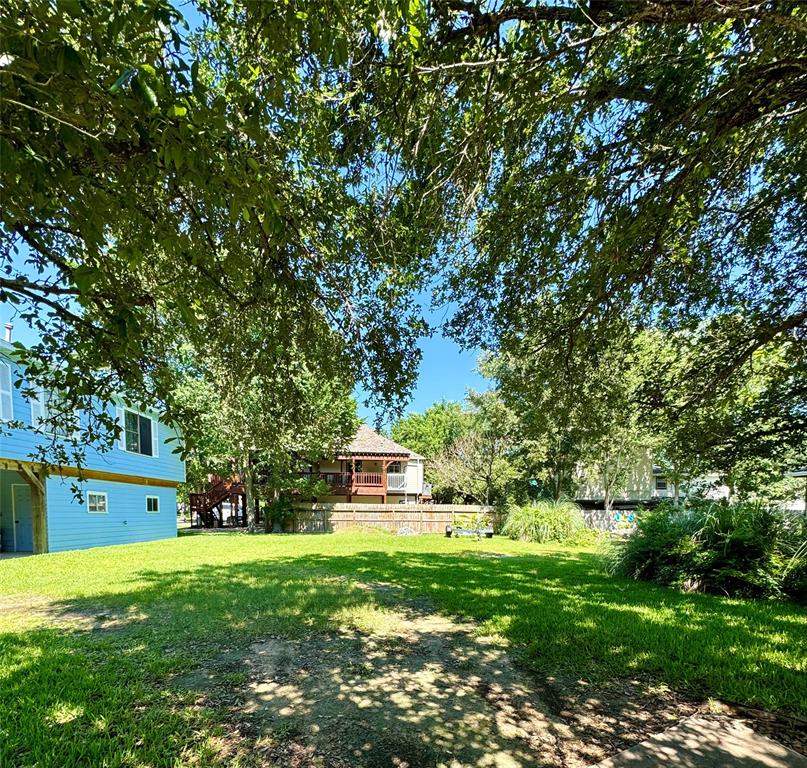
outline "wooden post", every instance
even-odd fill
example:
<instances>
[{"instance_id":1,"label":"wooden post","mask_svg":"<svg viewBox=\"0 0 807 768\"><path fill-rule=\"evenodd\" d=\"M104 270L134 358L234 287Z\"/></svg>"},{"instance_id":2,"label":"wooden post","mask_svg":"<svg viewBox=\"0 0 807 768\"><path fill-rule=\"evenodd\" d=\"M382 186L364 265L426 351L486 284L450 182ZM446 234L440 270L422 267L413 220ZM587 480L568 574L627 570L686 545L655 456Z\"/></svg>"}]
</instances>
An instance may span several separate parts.
<instances>
[{"instance_id":1,"label":"wooden post","mask_svg":"<svg viewBox=\"0 0 807 768\"><path fill-rule=\"evenodd\" d=\"M42 484L41 488L34 489L32 486L32 502L33 538L33 551L37 554L48 553L47 512L47 498L45 486Z\"/></svg>"},{"instance_id":2,"label":"wooden post","mask_svg":"<svg viewBox=\"0 0 807 768\"><path fill-rule=\"evenodd\" d=\"M18 472L29 485L31 493L32 526L33 536L33 554L48 553L47 514L46 488L44 479L45 475L44 471L35 472L30 465L19 463Z\"/></svg>"}]
</instances>

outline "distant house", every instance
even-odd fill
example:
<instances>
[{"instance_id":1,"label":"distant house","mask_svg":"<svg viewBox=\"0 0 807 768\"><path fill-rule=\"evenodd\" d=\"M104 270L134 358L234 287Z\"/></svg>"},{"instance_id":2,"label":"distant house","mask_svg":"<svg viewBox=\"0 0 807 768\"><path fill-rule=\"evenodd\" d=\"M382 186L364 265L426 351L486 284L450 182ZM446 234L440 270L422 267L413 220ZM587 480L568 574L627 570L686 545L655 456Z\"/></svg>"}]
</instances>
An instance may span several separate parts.
<instances>
[{"instance_id":1,"label":"distant house","mask_svg":"<svg viewBox=\"0 0 807 768\"><path fill-rule=\"evenodd\" d=\"M646 451L639 455L627 471L623 482L610 489L610 496L614 506L629 508L663 499L672 499L675 495L675 487L673 481L667 476L662 468L654 463L650 452ZM716 499L728 497L728 488L720 483L718 474L709 474L680 483L678 491L680 499L695 495ZM605 500L604 482L595 475L581 474L576 500L583 506L593 508L602 507Z\"/></svg>"},{"instance_id":2,"label":"distant house","mask_svg":"<svg viewBox=\"0 0 807 768\"><path fill-rule=\"evenodd\" d=\"M41 553L176 537L176 488L185 478L184 464L165 442L170 437L177 437L175 431L161 422L155 413L135 409L121 402L116 405L116 416L121 426L121 436L111 451L103 453L89 445L84 446L86 455L81 474L85 481L81 483L83 499L80 503L71 489L80 472L74 467L51 467L32 461L31 457L38 443L52 437L36 430L47 412L49 399L44 392L29 401L13 383L23 375L8 341L0 341L0 423L0 454L0 551ZM8 422L21 422L25 427L12 426Z\"/></svg>"},{"instance_id":3,"label":"distant house","mask_svg":"<svg viewBox=\"0 0 807 768\"><path fill-rule=\"evenodd\" d=\"M312 475L326 482L329 488L327 495L318 497L316 501L329 502L353 502L394 504L399 503L416 503L431 499L431 486L424 482L425 458L362 424L351 442L333 458L318 462L311 470Z\"/></svg>"}]
</instances>

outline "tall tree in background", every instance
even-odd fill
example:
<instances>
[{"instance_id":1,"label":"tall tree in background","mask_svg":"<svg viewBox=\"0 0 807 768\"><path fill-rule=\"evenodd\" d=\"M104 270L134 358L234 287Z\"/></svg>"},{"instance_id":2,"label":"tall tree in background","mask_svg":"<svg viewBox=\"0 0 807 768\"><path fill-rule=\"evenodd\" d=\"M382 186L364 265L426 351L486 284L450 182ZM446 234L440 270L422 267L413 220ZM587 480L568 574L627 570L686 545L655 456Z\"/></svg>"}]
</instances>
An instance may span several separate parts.
<instances>
[{"instance_id":1,"label":"tall tree in background","mask_svg":"<svg viewBox=\"0 0 807 768\"><path fill-rule=\"evenodd\" d=\"M510 483L517 477L517 468L514 462L515 419L498 394L494 390L481 393L470 392L467 397L468 407L462 412L465 429L444 445L427 466L436 486L450 502L456 497L472 500L485 505L503 501L506 497Z\"/></svg>"},{"instance_id":2,"label":"tall tree in background","mask_svg":"<svg viewBox=\"0 0 807 768\"><path fill-rule=\"evenodd\" d=\"M188 457L188 485L192 488L204 487L209 472L240 475L244 484L249 527L255 529L255 501L273 501L294 491L310 491L300 472L322 456L332 455L354 435L358 423L354 401L344 387L325 379L317 372L306 371L299 363L284 369L276 368L276 375L256 374L247 381L234 382L227 368L187 371L174 395L179 421L195 431Z\"/></svg>"},{"instance_id":3,"label":"tall tree in background","mask_svg":"<svg viewBox=\"0 0 807 768\"><path fill-rule=\"evenodd\" d=\"M619 363L622 354L603 349L588 358L576 357L560 362L553 349L538 347L533 339L525 339L517 352L488 357L482 364L482 372L489 377L516 420L520 452L528 473L537 480L543 493L556 499L576 495L578 470L582 464L603 463L618 432L624 438L631 433L636 417L630 403L630 376ZM628 450L634 452L637 447L632 445Z\"/></svg>"},{"instance_id":4,"label":"tall tree in background","mask_svg":"<svg viewBox=\"0 0 807 768\"><path fill-rule=\"evenodd\" d=\"M706 323L696 332L667 335L656 332L640 335L635 357L637 387L635 401L647 424L656 436L660 461L679 495L679 485L703 473L716 472L734 495L766 497L772 488L780 486L785 473L807 462L807 379L802 374L806 364L807 349L799 339L789 335L777 347L759 350L751 357L747 369L733 374L731 387L714 396L700 400L701 380L691 378L692 366L688 357L700 358L713 332L712 324Z\"/></svg>"},{"instance_id":5,"label":"tall tree in background","mask_svg":"<svg viewBox=\"0 0 807 768\"><path fill-rule=\"evenodd\" d=\"M174 363L180 383L172 395L176 417L190 446L191 479L199 483L208 471L240 475L244 483L250 527L254 528L255 499L271 500L301 487L300 471L323 456L332 455L354 435L358 425L355 402L351 395L351 377L341 375L348 362L332 330L332 343L326 344L314 367L298 350L307 333L328 339L327 326L317 330L296 323L265 325L259 319L225 307L220 314L218 331L222 346L200 353L187 344ZM229 350L238 345L252 350L249 356L229 355Z\"/></svg>"},{"instance_id":6,"label":"tall tree in background","mask_svg":"<svg viewBox=\"0 0 807 768\"><path fill-rule=\"evenodd\" d=\"M457 481L448 474L437 472L435 462L438 456L444 455L448 449L467 434L471 427L471 415L459 402L441 401L429 407L422 413L410 413L394 422L391 429L391 436L393 440L423 456L427 459L425 466L425 481L431 484L433 498L439 501L451 502L458 491Z\"/></svg>"},{"instance_id":7,"label":"tall tree in background","mask_svg":"<svg viewBox=\"0 0 807 768\"><path fill-rule=\"evenodd\" d=\"M431 460L467 431L470 425L470 418L468 412L460 403L443 400L427 408L422 414L411 412L398 420L391 426L391 439Z\"/></svg>"}]
</instances>

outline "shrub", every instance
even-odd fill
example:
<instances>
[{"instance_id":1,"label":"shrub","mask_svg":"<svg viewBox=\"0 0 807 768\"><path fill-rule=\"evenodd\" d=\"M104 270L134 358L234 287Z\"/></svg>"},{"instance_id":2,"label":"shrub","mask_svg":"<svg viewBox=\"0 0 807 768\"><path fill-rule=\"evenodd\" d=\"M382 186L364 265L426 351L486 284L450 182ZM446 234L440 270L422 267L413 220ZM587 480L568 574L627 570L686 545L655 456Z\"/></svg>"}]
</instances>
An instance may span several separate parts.
<instances>
[{"instance_id":1,"label":"shrub","mask_svg":"<svg viewBox=\"0 0 807 768\"><path fill-rule=\"evenodd\" d=\"M805 591L807 525L804 520L777 509L754 503L729 504L725 502L696 501L679 510L665 502L655 509L640 514L636 531L623 543L614 545L609 565L614 573L691 591L699 591L732 596L759 597L790 595L798 599Z\"/></svg>"},{"instance_id":2,"label":"shrub","mask_svg":"<svg viewBox=\"0 0 807 768\"><path fill-rule=\"evenodd\" d=\"M468 529L472 530L483 529L491 526L491 519L490 515L480 512L472 514L458 514L454 516L454 527Z\"/></svg>"},{"instance_id":3,"label":"shrub","mask_svg":"<svg viewBox=\"0 0 807 768\"><path fill-rule=\"evenodd\" d=\"M566 500L539 500L528 505L513 507L509 510L501 532L510 538L534 542L588 543L597 537L595 533L586 528L581 509L573 502Z\"/></svg>"}]
</instances>

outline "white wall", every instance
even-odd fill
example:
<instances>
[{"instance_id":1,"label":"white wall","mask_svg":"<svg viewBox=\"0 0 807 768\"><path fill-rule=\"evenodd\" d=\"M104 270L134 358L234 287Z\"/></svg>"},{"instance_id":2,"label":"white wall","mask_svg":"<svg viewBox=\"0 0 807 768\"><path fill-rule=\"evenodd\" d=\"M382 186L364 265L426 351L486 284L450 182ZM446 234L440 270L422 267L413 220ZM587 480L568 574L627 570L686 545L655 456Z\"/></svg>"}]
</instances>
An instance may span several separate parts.
<instances>
[{"instance_id":1,"label":"white wall","mask_svg":"<svg viewBox=\"0 0 807 768\"><path fill-rule=\"evenodd\" d=\"M612 492L614 500L637 500L659 498L674 498L674 487L670 478L666 479L666 489L657 488L657 476L653 472L654 461L649 449L638 454L633 465L627 474L625 482ZM719 484L719 477L715 474L708 474L690 481L682 483L679 492L682 497L692 494L699 494L712 499L727 498L729 491L727 486ZM595 477L581 476L581 480L577 494L578 499L603 500L605 495L601 482Z\"/></svg>"},{"instance_id":2,"label":"white wall","mask_svg":"<svg viewBox=\"0 0 807 768\"><path fill-rule=\"evenodd\" d=\"M417 459L410 459L406 466L407 484L406 494L421 494L423 485L424 471L423 460Z\"/></svg>"}]
</instances>

